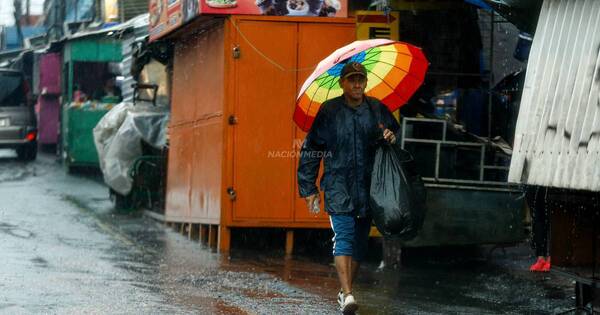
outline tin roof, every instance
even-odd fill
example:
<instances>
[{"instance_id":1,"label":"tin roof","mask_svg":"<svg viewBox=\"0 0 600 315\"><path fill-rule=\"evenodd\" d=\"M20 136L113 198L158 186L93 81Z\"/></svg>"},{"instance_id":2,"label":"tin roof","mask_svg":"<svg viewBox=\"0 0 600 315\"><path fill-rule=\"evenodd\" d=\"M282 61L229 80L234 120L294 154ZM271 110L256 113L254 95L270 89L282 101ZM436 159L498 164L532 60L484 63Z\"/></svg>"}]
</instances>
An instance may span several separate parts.
<instances>
[{"instance_id":1,"label":"tin roof","mask_svg":"<svg viewBox=\"0 0 600 315\"><path fill-rule=\"evenodd\" d=\"M82 31L77 32L71 35L66 37L68 40L92 36L104 35L110 33L116 33L124 31L130 29L136 30L142 28L147 28L148 22L148 12L137 16L123 23L117 24L109 27L98 29L93 29Z\"/></svg>"},{"instance_id":2,"label":"tin roof","mask_svg":"<svg viewBox=\"0 0 600 315\"><path fill-rule=\"evenodd\" d=\"M600 5L600 1L594 0L544 0L530 55L516 131L514 149L508 181L519 183L571 189L600 191Z\"/></svg>"}]
</instances>

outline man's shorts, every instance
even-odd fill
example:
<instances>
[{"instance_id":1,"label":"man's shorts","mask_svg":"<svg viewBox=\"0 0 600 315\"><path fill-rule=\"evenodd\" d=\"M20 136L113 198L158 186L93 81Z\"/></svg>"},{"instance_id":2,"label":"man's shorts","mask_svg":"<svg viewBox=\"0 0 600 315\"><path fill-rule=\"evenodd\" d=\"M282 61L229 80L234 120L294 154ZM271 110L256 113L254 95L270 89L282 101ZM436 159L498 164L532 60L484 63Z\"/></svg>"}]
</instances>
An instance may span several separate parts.
<instances>
[{"instance_id":1,"label":"man's shorts","mask_svg":"<svg viewBox=\"0 0 600 315\"><path fill-rule=\"evenodd\" d=\"M330 214L330 220L331 226L334 233L333 242L333 256L352 256L352 260L360 262L363 261L366 255L367 251L369 234L371 226L371 218L357 218L353 215L341 214Z\"/></svg>"}]
</instances>

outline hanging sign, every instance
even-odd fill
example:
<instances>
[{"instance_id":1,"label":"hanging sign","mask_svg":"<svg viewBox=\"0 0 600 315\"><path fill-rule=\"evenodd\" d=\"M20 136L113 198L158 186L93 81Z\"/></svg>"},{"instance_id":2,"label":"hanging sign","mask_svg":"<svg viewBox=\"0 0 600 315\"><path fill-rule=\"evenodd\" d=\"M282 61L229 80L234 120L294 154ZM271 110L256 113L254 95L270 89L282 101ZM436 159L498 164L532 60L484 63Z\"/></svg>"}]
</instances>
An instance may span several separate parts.
<instances>
[{"instance_id":1,"label":"hanging sign","mask_svg":"<svg viewBox=\"0 0 600 315\"><path fill-rule=\"evenodd\" d=\"M356 30L358 40L373 39L384 39L399 40L399 12L391 12L387 15L381 11L357 11L356 14L357 23Z\"/></svg>"}]
</instances>

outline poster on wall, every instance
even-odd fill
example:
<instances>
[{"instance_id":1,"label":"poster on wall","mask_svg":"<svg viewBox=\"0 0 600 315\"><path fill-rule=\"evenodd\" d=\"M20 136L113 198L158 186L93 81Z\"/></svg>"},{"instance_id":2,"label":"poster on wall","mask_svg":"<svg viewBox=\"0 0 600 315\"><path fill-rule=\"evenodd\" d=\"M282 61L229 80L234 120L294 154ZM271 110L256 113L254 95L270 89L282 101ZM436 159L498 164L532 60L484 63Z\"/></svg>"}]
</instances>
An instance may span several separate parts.
<instances>
[{"instance_id":1,"label":"poster on wall","mask_svg":"<svg viewBox=\"0 0 600 315\"><path fill-rule=\"evenodd\" d=\"M104 22L118 22L119 20L119 7L118 0L105 0L104 3Z\"/></svg>"},{"instance_id":2,"label":"poster on wall","mask_svg":"<svg viewBox=\"0 0 600 315\"><path fill-rule=\"evenodd\" d=\"M182 8L182 0L149 0L149 36L151 41L177 28L183 23Z\"/></svg>"},{"instance_id":3,"label":"poster on wall","mask_svg":"<svg viewBox=\"0 0 600 315\"><path fill-rule=\"evenodd\" d=\"M347 17L347 0L199 0L201 4L201 13L210 14L236 14L259 15L284 16L326 17Z\"/></svg>"}]
</instances>

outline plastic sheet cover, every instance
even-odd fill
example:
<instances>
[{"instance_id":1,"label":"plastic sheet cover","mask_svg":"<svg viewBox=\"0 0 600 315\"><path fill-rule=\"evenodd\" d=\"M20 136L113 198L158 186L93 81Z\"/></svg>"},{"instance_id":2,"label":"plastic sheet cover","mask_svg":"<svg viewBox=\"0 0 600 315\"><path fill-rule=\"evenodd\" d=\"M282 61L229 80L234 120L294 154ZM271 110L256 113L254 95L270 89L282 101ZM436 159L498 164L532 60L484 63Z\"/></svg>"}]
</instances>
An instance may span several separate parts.
<instances>
[{"instance_id":1,"label":"plastic sheet cover","mask_svg":"<svg viewBox=\"0 0 600 315\"><path fill-rule=\"evenodd\" d=\"M109 111L99 122L93 130L95 145L99 156L100 164L105 183L119 194L124 195L129 194L132 188L133 180L129 175L130 168L138 157L142 156L142 141L156 148L161 148L166 145L166 130L169 119L169 112L167 107L157 107L145 102L139 102L134 105L128 102L122 102Z\"/></svg>"}]
</instances>

